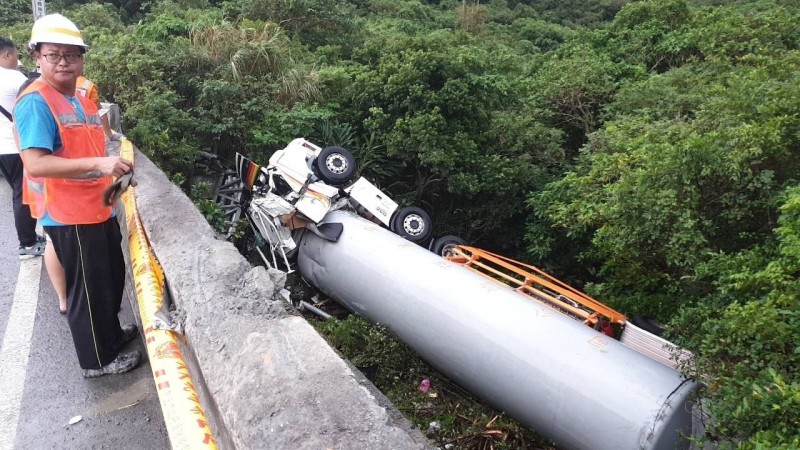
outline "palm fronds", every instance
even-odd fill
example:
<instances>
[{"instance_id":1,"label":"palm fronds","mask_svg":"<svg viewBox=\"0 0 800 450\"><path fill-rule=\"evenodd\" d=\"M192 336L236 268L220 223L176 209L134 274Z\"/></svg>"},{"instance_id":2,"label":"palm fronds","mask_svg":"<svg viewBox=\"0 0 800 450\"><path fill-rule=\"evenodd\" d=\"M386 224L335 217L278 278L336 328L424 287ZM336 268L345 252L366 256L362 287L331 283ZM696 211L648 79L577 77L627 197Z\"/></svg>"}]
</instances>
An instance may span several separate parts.
<instances>
[{"instance_id":1,"label":"palm fronds","mask_svg":"<svg viewBox=\"0 0 800 450\"><path fill-rule=\"evenodd\" d=\"M190 42L196 47L205 51L212 61L227 65L234 80L239 81L249 77L265 78L273 82L277 87L275 100L288 106L300 101L306 102L319 100L321 95L316 83L317 79L316 73L294 59L290 39L279 25L269 22L252 26L237 26L229 22L225 21L217 24L198 24L190 30Z\"/></svg>"}]
</instances>

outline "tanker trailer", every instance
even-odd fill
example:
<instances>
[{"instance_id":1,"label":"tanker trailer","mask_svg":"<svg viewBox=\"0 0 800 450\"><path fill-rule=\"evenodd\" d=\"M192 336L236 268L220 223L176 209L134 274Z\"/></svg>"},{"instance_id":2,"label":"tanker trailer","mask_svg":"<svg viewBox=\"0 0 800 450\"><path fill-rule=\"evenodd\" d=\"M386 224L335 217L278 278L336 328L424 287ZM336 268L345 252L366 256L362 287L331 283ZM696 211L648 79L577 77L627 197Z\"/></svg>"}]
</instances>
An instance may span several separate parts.
<instances>
[{"instance_id":1,"label":"tanker trailer","mask_svg":"<svg viewBox=\"0 0 800 450\"><path fill-rule=\"evenodd\" d=\"M691 396L697 386L672 368L648 358L617 341L505 286L434 254L348 211L333 211L323 221L343 224L343 232L336 243L307 232L299 243L297 266L304 278L339 303L375 323L383 324L437 369L480 398L565 448L588 449L646 449L669 450L689 447L685 437L692 434Z\"/></svg>"}]
</instances>

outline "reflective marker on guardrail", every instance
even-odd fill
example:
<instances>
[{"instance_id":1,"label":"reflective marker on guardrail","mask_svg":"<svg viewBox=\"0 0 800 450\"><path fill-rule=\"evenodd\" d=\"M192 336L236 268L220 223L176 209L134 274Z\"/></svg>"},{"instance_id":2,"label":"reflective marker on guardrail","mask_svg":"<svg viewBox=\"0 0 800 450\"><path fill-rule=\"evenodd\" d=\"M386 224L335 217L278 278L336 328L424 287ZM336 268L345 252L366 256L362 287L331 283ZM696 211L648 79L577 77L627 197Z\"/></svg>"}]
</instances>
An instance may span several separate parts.
<instances>
[{"instance_id":1,"label":"reflective marker on guardrail","mask_svg":"<svg viewBox=\"0 0 800 450\"><path fill-rule=\"evenodd\" d=\"M190 375L175 333L168 330L154 329L153 324L157 312L163 307L164 277L161 267L150 248L136 207L135 188L131 187L121 196L125 210L134 283L149 358L172 449L216 449L217 445ZM132 142L122 137L120 156L129 160L134 161L134 152Z\"/></svg>"}]
</instances>

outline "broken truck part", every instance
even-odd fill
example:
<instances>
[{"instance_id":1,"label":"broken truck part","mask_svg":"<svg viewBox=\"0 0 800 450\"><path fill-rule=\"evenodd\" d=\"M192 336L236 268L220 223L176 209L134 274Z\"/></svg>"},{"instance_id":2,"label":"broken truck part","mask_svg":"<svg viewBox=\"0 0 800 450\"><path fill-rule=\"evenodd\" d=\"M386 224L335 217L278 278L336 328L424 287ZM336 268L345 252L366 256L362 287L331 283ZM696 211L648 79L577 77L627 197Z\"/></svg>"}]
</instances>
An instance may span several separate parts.
<instances>
[{"instance_id":1,"label":"broken truck part","mask_svg":"<svg viewBox=\"0 0 800 450\"><path fill-rule=\"evenodd\" d=\"M302 138L297 138L271 156L267 167L262 167L239 153L236 154L236 179L231 183L228 179L232 174L225 174L217 190L217 200L231 221L237 221L244 212L254 233L265 239L268 256L256 245L258 252L268 267L283 267L290 273L297 241L306 230L335 243L342 228L334 223L321 224L323 219L331 210L350 209L375 222L383 224L395 233L412 242L422 244L430 240L432 227L430 216L420 208L412 207L402 208L387 195L362 176L356 180L356 161L348 150L335 146L322 148Z\"/></svg>"}]
</instances>

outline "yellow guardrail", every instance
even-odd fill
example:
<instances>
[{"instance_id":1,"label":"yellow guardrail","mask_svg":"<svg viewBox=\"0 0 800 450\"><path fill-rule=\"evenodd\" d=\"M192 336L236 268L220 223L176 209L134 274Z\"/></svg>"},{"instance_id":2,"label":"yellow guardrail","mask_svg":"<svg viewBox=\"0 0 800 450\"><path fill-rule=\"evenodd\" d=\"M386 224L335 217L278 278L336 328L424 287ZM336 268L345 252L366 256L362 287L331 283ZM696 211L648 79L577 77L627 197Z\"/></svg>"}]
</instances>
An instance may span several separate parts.
<instances>
[{"instance_id":1,"label":"yellow guardrail","mask_svg":"<svg viewBox=\"0 0 800 450\"><path fill-rule=\"evenodd\" d=\"M136 207L135 190L132 186L120 196L125 209L135 290L145 338L147 351L153 374L169 438L173 449L216 449L217 445L191 378L178 341L179 335L169 330L155 329L153 325L156 312L162 309L165 285L163 272L150 247ZM132 142L122 137L120 156L131 161L135 160Z\"/></svg>"}]
</instances>

